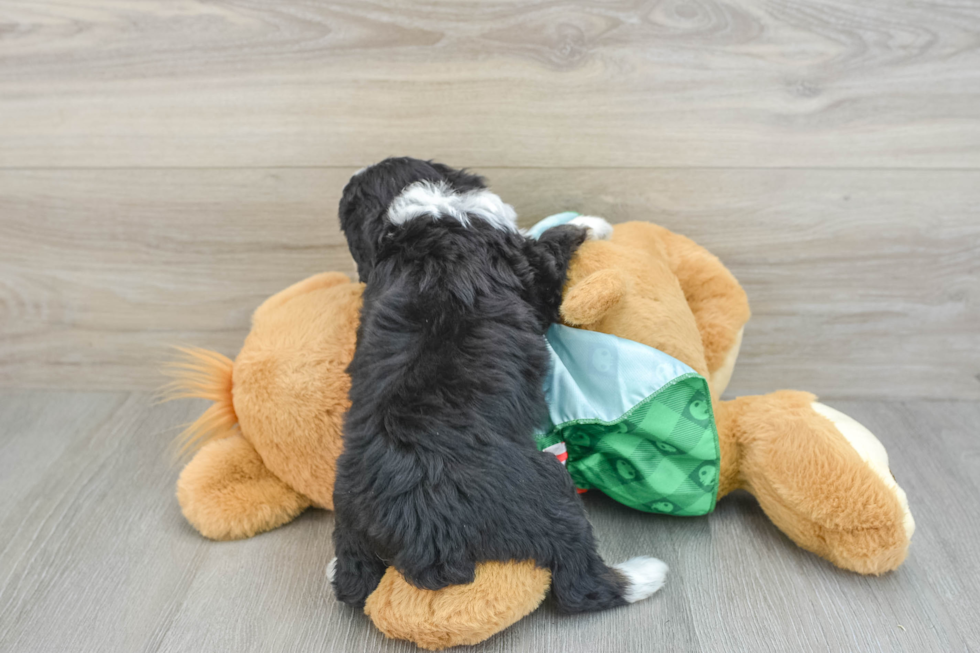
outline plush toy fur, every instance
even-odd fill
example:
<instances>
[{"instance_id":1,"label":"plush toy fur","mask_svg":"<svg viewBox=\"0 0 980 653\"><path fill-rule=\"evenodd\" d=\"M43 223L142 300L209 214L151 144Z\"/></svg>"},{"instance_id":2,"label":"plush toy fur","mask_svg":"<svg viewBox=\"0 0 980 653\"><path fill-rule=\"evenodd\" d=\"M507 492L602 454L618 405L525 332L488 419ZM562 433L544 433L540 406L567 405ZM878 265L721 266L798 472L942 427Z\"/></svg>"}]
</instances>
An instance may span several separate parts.
<instances>
[{"instance_id":1,"label":"plush toy fur","mask_svg":"<svg viewBox=\"0 0 980 653\"><path fill-rule=\"evenodd\" d=\"M251 331L234 363L219 355L202 350L185 350L185 360L170 368L176 378L169 395L176 397L203 397L216 402L182 436L189 448L204 443L180 476L177 496L186 518L207 538L224 540L248 537L289 522L310 505L332 510L335 464L342 448L342 421L348 407L349 377L344 372L353 355L363 285L351 283L345 274L330 272L308 278L271 297L254 312Z\"/></svg>"},{"instance_id":2,"label":"plush toy fur","mask_svg":"<svg viewBox=\"0 0 980 653\"><path fill-rule=\"evenodd\" d=\"M609 333L653 346L687 363L710 380L721 450L719 498L739 488L751 492L772 521L798 545L856 573L878 574L894 569L904 561L914 526L904 495L889 472L886 450L863 426L802 392L785 391L718 402L730 378L749 311L744 291L718 259L690 240L650 223L617 224L610 240L585 242L572 262L561 315L568 325ZM186 396L204 396L217 402L191 429L191 434L205 443L178 480L178 498L187 519L204 535L218 540L245 537L286 523L309 505L328 508L349 381L343 371L352 356L361 286L335 273L311 278L272 297L255 312L252 331L233 366L227 360L199 349L185 365L186 375L176 382ZM418 590L390 568L364 610L384 633L432 649L482 641L535 609L551 584L548 573L525 562L480 564L474 583L435 591Z\"/></svg>"}]
</instances>

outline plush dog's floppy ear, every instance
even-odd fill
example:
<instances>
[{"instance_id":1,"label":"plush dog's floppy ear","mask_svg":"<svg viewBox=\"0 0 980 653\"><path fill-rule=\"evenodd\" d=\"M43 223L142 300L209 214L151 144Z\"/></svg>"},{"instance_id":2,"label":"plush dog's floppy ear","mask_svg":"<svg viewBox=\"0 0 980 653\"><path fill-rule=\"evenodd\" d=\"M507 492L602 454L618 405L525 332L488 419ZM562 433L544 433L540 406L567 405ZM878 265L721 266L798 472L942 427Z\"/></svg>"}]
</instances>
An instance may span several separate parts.
<instances>
[{"instance_id":1,"label":"plush dog's floppy ear","mask_svg":"<svg viewBox=\"0 0 980 653\"><path fill-rule=\"evenodd\" d=\"M569 289L565 295L560 310L561 319L568 325L583 327L597 323L625 296L628 281L618 269L603 269L589 275Z\"/></svg>"}]
</instances>

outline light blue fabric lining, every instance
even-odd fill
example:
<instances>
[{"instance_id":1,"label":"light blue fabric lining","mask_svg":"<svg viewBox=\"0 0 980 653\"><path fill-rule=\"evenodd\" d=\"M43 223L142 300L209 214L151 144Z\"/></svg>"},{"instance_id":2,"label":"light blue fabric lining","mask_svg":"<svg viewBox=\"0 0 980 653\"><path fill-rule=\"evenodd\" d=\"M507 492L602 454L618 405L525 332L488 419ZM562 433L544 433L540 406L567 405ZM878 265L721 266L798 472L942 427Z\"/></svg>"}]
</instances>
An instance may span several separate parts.
<instances>
[{"instance_id":1,"label":"light blue fabric lining","mask_svg":"<svg viewBox=\"0 0 980 653\"><path fill-rule=\"evenodd\" d=\"M567 211L544 218L526 231L526 235L536 239L540 238L541 234L548 229L564 224L579 216L579 213L572 211Z\"/></svg>"},{"instance_id":2,"label":"light blue fabric lining","mask_svg":"<svg viewBox=\"0 0 980 653\"><path fill-rule=\"evenodd\" d=\"M590 419L608 422L617 420L639 403L679 377L695 373L692 368L665 353L640 343L608 334L583 330L557 324L550 326L546 337L552 364L551 370L545 381L545 390L551 423L548 427L576 420Z\"/></svg>"}]
</instances>

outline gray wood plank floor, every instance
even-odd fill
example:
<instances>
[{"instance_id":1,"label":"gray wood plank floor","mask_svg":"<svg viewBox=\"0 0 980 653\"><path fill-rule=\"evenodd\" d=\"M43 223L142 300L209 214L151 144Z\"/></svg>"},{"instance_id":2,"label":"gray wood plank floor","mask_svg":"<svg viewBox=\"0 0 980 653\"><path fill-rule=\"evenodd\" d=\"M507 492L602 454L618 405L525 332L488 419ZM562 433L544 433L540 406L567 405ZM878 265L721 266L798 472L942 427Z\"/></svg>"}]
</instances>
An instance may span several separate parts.
<instances>
[{"instance_id":1,"label":"gray wood plank floor","mask_svg":"<svg viewBox=\"0 0 980 653\"><path fill-rule=\"evenodd\" d=\"M0 394L0 651L39 652L229 651L410 651L412 645L385 640L362 614L335 603L322 572L332 553L332 515L312 510L285 528L242 542L218 543L203 540L182 518L172 491L178 470L169 447L175 428L203 408L195 402L155 405L148 393L8 392ZM636 513L600 496L585 496L605 556L613 561L641 553L657 554L673 567L666 588L652 600L606 613L571 617L559 614L548 604L507 631L476 647L475 651L911 651L967 651L980 649L977 543L979 539L980 404L973 402L833 401L833 405L860 420L879 435L890 451L893 472L907 491L918 526L908 561L897 571L875 579L846 573L796 548L770 524L750 495L728 497L708 518L682 519Z\"/></svg>"}]
</instances>

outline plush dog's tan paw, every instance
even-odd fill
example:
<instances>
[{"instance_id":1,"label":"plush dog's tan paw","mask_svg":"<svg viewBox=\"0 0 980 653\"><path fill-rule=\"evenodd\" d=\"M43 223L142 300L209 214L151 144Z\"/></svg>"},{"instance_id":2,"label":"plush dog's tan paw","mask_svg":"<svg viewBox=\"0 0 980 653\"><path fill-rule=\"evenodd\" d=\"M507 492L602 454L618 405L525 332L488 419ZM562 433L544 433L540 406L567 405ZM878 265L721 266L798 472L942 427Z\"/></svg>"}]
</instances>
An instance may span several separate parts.
<instances>
[{"instance_id":1,"label":"plush dog's tan paw","mask_svg":"<svg viewBox=\"0 0 980 653\"><path fill-rule=\"evenodd\" d=\"M870 468L894 494L903 511L903 526L907 536L910 540L915 530L915 522L910 511L906 494L897 483L890 470L887 451L878 439L864 426L849 416L820 402L812 402L812 407L814 411L831 421L837 429Z\"/></svg>"},{"instance_id":2,"label":"plush dog's tan paw","mask_svg":"<svg viewBox=\"0 0 980 653\"><path fill-rule=\"evenodd\" d=\"M184 469L178 480L177 495L184 516L203 536L217 540L229 540L245 538L273 529L290 521L311 504L308 499L293 490L267 469L255 449L239 434L209 441Z\"/></svg>"}]
</instances>

